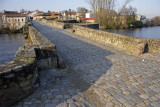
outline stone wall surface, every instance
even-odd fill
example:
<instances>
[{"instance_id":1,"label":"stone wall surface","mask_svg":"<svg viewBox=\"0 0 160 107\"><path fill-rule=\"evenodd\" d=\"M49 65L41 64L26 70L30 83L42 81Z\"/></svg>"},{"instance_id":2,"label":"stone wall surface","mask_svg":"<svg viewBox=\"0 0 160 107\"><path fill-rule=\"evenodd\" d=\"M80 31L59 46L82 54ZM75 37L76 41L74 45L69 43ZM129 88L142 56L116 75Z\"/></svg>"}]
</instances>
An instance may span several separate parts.
<instances>
[{"instance_id":1,"label":"stone wall surface","mask_svg":"<svg viewBox=\"0 0 160 107\"><path fill-rule=\"evenodd\" d=\"M28 36L25 36L25 46L20 47L16 54L16 56L14 60L10 62L0 65L0 107L5 107L9 106L22 99L26 97L32 93L38 88L39 84L39 70L48 68L59 67L62 65L62 59L61 61L57 61L59 60L57 53L56 55L56 49L55 45L43 36L37 29L32 26L28 26L28 32L29 30Z\"/></svg>"},{"instance_id":2,"label":"stone wall surface","mask_svg":"<svg viewBox=\"0 0 160 107\"><path fill-rule=\"evenodd\" d=\"M94 29L99 29L99 24L95 23L76 23L69 20L67 21L62 21L50 20L44 19L40 19L37 21L42 21L40 22L48 24L54 27L56 27L62 29L69 29L73 28L74 25L78 25L89 28Z\"/></svg>"},{"instance_id":3,"label":"stone wall surface","mask_svg":"<svg viewBox=\"0 0 160 107\"><path fill-rule=\"evenodd\" d=\"M41 19L38 21L41 21L43 23L50 24L52 26L63 29L66 28L71 28L73 29L72 32L79 35L86 37L100 43L105 44L110 44L119 49L129 52L133 53L135 55L140 55L144 53L160 53L160 39L148 39L136 37L131 37L123 35L111 33L99 30L99 25L94 23L69 23L59 22L52 20ZM143 48L145 49L141 49L137 46L139 46L139 44L145 44L144 47L140 47ZM143 50L145 51L142 51Z\"/></svg>"},{"instance_id":4,"label":"stone wall surface","mask_svg":"<svg viewBox=\"0 0 160 107\"><path fill-rule=\"evenodd\" d=\"M51 20L42 19L38 20L41 21L43 23L50 24L50 25L58 28L63 29L65 25L65 23L56 21L55 20Z\"/></svg>"},{"instance_id":5,"label":"stone wall surface","mask_svg":"<svg viewBox=\"0 0 160 107\"><path fill-rule=\"evenodd\" d=\"M130 37L123 35L117 34L106 32L99 30L91 29L86 27L75 25L73 27L74 33L84 37L86 37L100 43L105 44L110 44L119 49L131 52L131 53L135 54L135 51L139 49L135 49L135 47L139 44L143 43L145 44L144 51L144 52L153 53L160 53L160 39L149 39L134 37Z\"/></svg>"}]
</instances>

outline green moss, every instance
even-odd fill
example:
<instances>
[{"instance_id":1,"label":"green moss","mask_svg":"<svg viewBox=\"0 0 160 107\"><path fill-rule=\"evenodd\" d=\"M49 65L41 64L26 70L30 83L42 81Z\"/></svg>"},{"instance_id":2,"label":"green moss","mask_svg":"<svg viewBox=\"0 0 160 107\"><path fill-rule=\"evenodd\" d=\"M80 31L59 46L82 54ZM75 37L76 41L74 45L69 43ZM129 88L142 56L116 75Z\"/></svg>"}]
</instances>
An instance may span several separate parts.
<instances>
[{"instance_id":1,"label":"green moss","mask_svg":"<svg viewBox=\"0 0 160 107\"><path fill-rule=\"evenodd\" d=\"M19 60L27 63L33 63L35 60L35 58L24 58Z\"/></svg>"}]
</instances>

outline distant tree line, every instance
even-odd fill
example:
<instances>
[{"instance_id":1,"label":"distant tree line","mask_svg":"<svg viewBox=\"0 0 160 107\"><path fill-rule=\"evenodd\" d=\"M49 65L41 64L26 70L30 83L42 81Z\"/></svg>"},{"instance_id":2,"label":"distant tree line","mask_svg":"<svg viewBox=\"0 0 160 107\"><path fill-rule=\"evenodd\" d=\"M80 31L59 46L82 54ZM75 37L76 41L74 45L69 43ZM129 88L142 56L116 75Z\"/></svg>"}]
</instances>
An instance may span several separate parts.
<instances>
[{"instance_id":1,"label":"distant tree line","mask_svg":"<svg viewBox=\"0 0 160 107\"><path fill-rule=\"evenodd\" d=\"M150 26L160 26L160 16L157 16L153 18L148 20L145 26L147 27Z\"/></svg>"}]
</instances>

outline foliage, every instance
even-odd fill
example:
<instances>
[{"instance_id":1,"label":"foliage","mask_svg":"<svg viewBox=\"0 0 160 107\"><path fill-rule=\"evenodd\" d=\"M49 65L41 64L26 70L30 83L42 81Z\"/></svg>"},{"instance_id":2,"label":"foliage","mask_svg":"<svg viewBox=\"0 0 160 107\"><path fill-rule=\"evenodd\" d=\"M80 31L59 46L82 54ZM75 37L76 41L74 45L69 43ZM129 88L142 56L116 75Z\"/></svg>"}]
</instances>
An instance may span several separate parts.
<instances>
[{"instance_id":1,"label":"foliage","mask_svg":"<svg viewBox=\"0 0 160 107\"><path fill-rule=\"evenodd\" d=\"M80 13L80 17L85 18L85 13L88 12L88 9L87 9L83 7L78 7L77 10L78 13Z\"/></svg>"},{"instance_id":2,"label":"foliage","mask_svg":"<svg viewBox=\"0 0 160 107\"><path fill-rule=\"evenodd\" d=\"M28 63L33 63L35 60L35 58L23 58L21 59L20 60L20 61Z\"/></svg>"},{"instance_id":3,"label":"foliage","mask_svg":"<svg viewBox=\"0 0 160 107\"><path fill-rule=\"evenodd\" d=\"M154 22L155 27L156 26L160 26L160 16L156 16L156 18L155 16L153 20Z\"/></svg>"},{"instance_id":4,"label":"foliage","mask_svg":"<svg viewBox=\"0 0 160 107\"><path fill-rule=\"evenodd\" d=\"M117 8L116 5L116 0L88 0L88 3L91 5L92 9L93 13L94 11L94 15L96 22L100 24L100 26L103 26L107 28L120 28L122 25L122 27L126 27L127 25L127 20L135 19L133 17L134 13L135 15L136 9L131 6L129 8L125 7L133 0L125 0L125 2L119 7L121 7L119 11L117 13L115 9Z\"/></svg>"},{"instance_id":5,"label":"foliage","mask_svg":"<svg viewBox=\"0 0 160 107\"><path fill-rule=\"evenodd\" d=\"M134 21L133 20L132 25L137 28L142 28L143 26L143 22L141 21Z\"/></svg>"}]
</instances>

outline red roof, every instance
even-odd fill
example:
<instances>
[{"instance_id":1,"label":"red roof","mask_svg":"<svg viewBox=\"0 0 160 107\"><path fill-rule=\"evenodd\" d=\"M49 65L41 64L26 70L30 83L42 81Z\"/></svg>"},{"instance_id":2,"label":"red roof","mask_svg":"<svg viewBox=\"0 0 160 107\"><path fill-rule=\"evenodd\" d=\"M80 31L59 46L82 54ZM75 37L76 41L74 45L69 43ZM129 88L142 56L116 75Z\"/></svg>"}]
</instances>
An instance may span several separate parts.
<instances>
[{"instance_id":1,"label":"red roof","mask_svg":"<svg viewBox=\"0 0 160 107\"><path fill-rule=\"evenodd\" d=\"M10 17L26 17L26 15L18 14L8 14L5 16Z\"/></svg>"},{"instance_id":2,"label":"red roof","mask_svg":"<svg viewBox=\"0 0 160 107\"><path fill-rule=\"evenodd\" d=\"M93 18L83 18L80 20L96 20Z\"/></svg>"},{"instance_id":3,"label":"red roof","mask_svg":"<svg viewBox=\"0 0 160 107\"><path fill-rule=\"evenodd\" d=\"M56 14L59 15L59 13L57 12L52 12L52 14Z\"/></svg>"}]
</instances>

